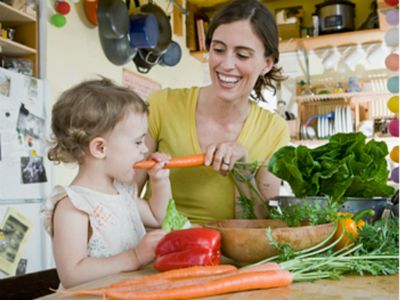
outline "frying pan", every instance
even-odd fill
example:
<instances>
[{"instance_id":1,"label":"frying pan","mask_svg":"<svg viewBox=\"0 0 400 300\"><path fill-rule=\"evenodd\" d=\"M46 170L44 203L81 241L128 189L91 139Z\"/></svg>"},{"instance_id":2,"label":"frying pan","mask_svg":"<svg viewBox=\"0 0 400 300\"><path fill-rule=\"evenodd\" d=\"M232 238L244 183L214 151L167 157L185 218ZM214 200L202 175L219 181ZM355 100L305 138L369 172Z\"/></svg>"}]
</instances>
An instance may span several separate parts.
<instances>
[{"instance_id":1,"label":"frying pan","mask_svg":"<svg viewBox=\"0 0 400 300\"><path fill-rule=\"evenodd\" d=\"M133 58L133 62L134 62L138 71L139 72L145 74L149 72L152 67L159 63L159 61L161 57L161 55L157 56L153 55L152 52L149 51L145 49L138 49L138 54Z\"/></svg>"},{"instance_id":2,"label":"frying pan","mask_svg":"<svg viewBox=\"0 0 400 300\"><path fill-rule=\"evenodd\" d=\"M172 38L172 32L171 27L168 16L165 13L160 7L152 3L148 3L140 7L140 11L144 13L153 14L156 18L158 23L159 31L159 36L156 47L154 49L155 53L160 54L168 47L171 42Z\"/></svg>"},{"instance_id":3,"label":"frying pan","mask_svg":"<svg viewBox=\"0 0 400 300\"><path fill-rule=\"evenodd\" d=\"M99 35L102 48L105 55L110 62L116 65L123 65L127 63L132 60L135 56L138 50L135 48L131 48L129 42L127 35L126 35L121 38L115 39L111 39L104 37L99 31Z\"/></svg>"},{"instance_id":4,"label":"frying pan","mask_svg":"<svg viewBox=\"0 0 400 300\"><path fill-rule=\"evenodd\" d=\"M100 36L110 39L115 39L124 37L127 33L129 28L129 17L127 8L124 2L117 0L99 0L98 4L97 17L99 28L99 32Z\"/></svg>"}]
</instances>

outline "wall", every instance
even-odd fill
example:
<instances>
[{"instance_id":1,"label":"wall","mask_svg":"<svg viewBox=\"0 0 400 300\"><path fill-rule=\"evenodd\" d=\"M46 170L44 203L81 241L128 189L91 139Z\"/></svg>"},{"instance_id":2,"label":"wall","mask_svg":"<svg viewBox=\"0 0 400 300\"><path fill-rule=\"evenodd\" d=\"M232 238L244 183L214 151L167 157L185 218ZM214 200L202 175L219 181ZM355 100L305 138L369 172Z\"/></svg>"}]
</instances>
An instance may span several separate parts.
<instances>
[{"instance_id":1,"label":"wall","mask_svg":"<svg viewBox=\"0 0 400 300\"><path fill-rule=\"evenodd\" d=\"M122 67L113 65L107 60L102 51L98 36L98 28L90 25L86 19L83 9L83 0L76 4L71 4L71 12L66 16L67 20L67 24L62 28L56 28L47 21L47 42L46 53L47 76L50 86L50 98L53 103L62 91L85 79L95 78L96 74L100 74L120 83L122 78ZM164 87L185 87L203 84L203 75L205 68L202 64L190 56L185 46L185 38L173 36L173 40L177 41L181 46L183 50L183 56L181 61L176 67L165 67L157 66L152 69L146 76L160 83ZM54 183L66 185L70 182L76 172L76 168L72 166L56 166L54 169ZM49 18L54 14L53 1L48 1L47 13ZM136 72L136 68L133 62L123 66L123 67Z\"/></svg>"}]
</instances>

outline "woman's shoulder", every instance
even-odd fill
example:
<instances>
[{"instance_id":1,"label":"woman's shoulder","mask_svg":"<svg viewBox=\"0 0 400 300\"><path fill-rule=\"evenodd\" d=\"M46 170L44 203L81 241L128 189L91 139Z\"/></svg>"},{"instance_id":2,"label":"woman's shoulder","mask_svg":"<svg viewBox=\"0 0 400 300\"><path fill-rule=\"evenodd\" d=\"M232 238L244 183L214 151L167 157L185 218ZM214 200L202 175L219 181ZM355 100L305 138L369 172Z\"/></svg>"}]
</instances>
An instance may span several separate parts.
<instances>
[{"instance_id":1,"label":"woman's shoulder","mask_svg":"<svg viewBox=\"0 0 400 300\"><path fill-rule=\"evenodd\" d=\"M193 97L198 94L197 93L199 88L197 87L192 87L188 88L167 88L161 89L156 91L151 94L150 95L148 99L149 104L156 103L172 102L173 101L175 102L184 101Z\"/></svg>"},{"instance_id":2,"label":"woman's shoulder","mask_svg":"<svg viewBox=\"0 0 400 300\"><path fill-rule=\"evenodd\" d=\"M272 122L275 124L283 126L286 126L286 121L279 114L264 107L263 107L257 103L253 102L254 109L255 113L255 117L258 118Z\"/></svg>"}]
</instances>

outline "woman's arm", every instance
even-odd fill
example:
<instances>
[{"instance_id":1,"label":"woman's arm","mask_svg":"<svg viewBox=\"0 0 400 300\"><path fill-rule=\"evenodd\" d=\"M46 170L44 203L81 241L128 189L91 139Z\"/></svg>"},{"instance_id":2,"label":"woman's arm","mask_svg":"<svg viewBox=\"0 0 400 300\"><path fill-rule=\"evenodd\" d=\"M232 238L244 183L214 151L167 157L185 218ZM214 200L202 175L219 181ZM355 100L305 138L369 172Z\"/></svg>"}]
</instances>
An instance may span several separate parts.
<instances>
[{"instance_id":1,"label":"woman's arm","mask_svg":"<svg viewBox=\"0 0 400 300\"><path fill-rule=\"evenodd\" d=\"M112 274L136 269L142 266L133 249L121 253L117 255L105 258L95 258L87 257L87 250L90 233L89 218L87 214L75 208L67 196L59 202L55 209L53 220L53 250L58 273L63 287L68 288L86 282Z\"/></svg>"},{"instance_id":2,"label":"woman's arm","mask_svg":"<svg viewBox=\"0 0 400 300\"><path fill-rule=\"evenodd\" d=\"M279 195L280 189L280 179L278 178L268 171L267 167L268 163L266 160L264 163L265 167L261 167L256 177L256 185L260 193L263 197L266 204L268 204L268 201L273 197ZM258 201L255 206L255 210L257 215L257 211L264 211L265 216L265 208Z\"/></svg>"}]
</instances>

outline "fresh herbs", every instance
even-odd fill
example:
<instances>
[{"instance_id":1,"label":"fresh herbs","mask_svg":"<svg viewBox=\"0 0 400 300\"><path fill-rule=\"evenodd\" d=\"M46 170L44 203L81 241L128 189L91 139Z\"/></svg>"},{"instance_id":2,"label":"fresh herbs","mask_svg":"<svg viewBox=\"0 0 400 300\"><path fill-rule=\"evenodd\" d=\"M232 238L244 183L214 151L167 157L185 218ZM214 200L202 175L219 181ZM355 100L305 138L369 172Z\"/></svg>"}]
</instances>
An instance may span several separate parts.
<instances>
[{"instance_id":1,"label":"fresh herbs","mask_svg":"<svg viewBox=\"0 0 400 300\"><path fill-rule=\"evenodd\" d=\"M263 198L253 184L254 179L258 171L263 164L257 161L252 163L247 163L238 161L240 162L236 162L230 174L233 181L239 194L238 200L242 209L240 217L242 219L255 219L256 217L254 210L254 201L260 201L264 207L266 211L268 211L268 207ZM250 194L248 197L243 190L242 185L244 185L248 190Z\"/></svg>"},{"instance_id":2,"label":"fresh herbs","mask_svg":"<svg viewBox=\"0 0 400 300\"><path fill-rule=\"evenodd\" d=\"M313 149L301 145L297 147L289 146L283 147L273 154L268 166L269 171L278 177L288 182L296 197L301 198L308 196L329 196L336 202L340 202L346 197L360 197L389 196L394 193L394 189L386 184L389 172L385 156L389 153L386 143L373 140L366 143L366 137L361 133L339 133L330 137L329 143Z\"/></svg>"},{"instance_id":3,"label":"fresh herbs","mask_svg":"<svg viewBox=\"0 0 400 300\"><path fill-rule=\"evenodd\" d=\"M321 201L314 200L316 201L305 201L301 204L297 205L291 205L284 207L270 209L269 218L274 219L278 219L283 221L290 227L295 227L305 225L316 225L328 223L334 221L336 218L336 214L339 208L339 204L330 201L326 201L327 205L321 205Z\"/></svg>"}]
</instances>

